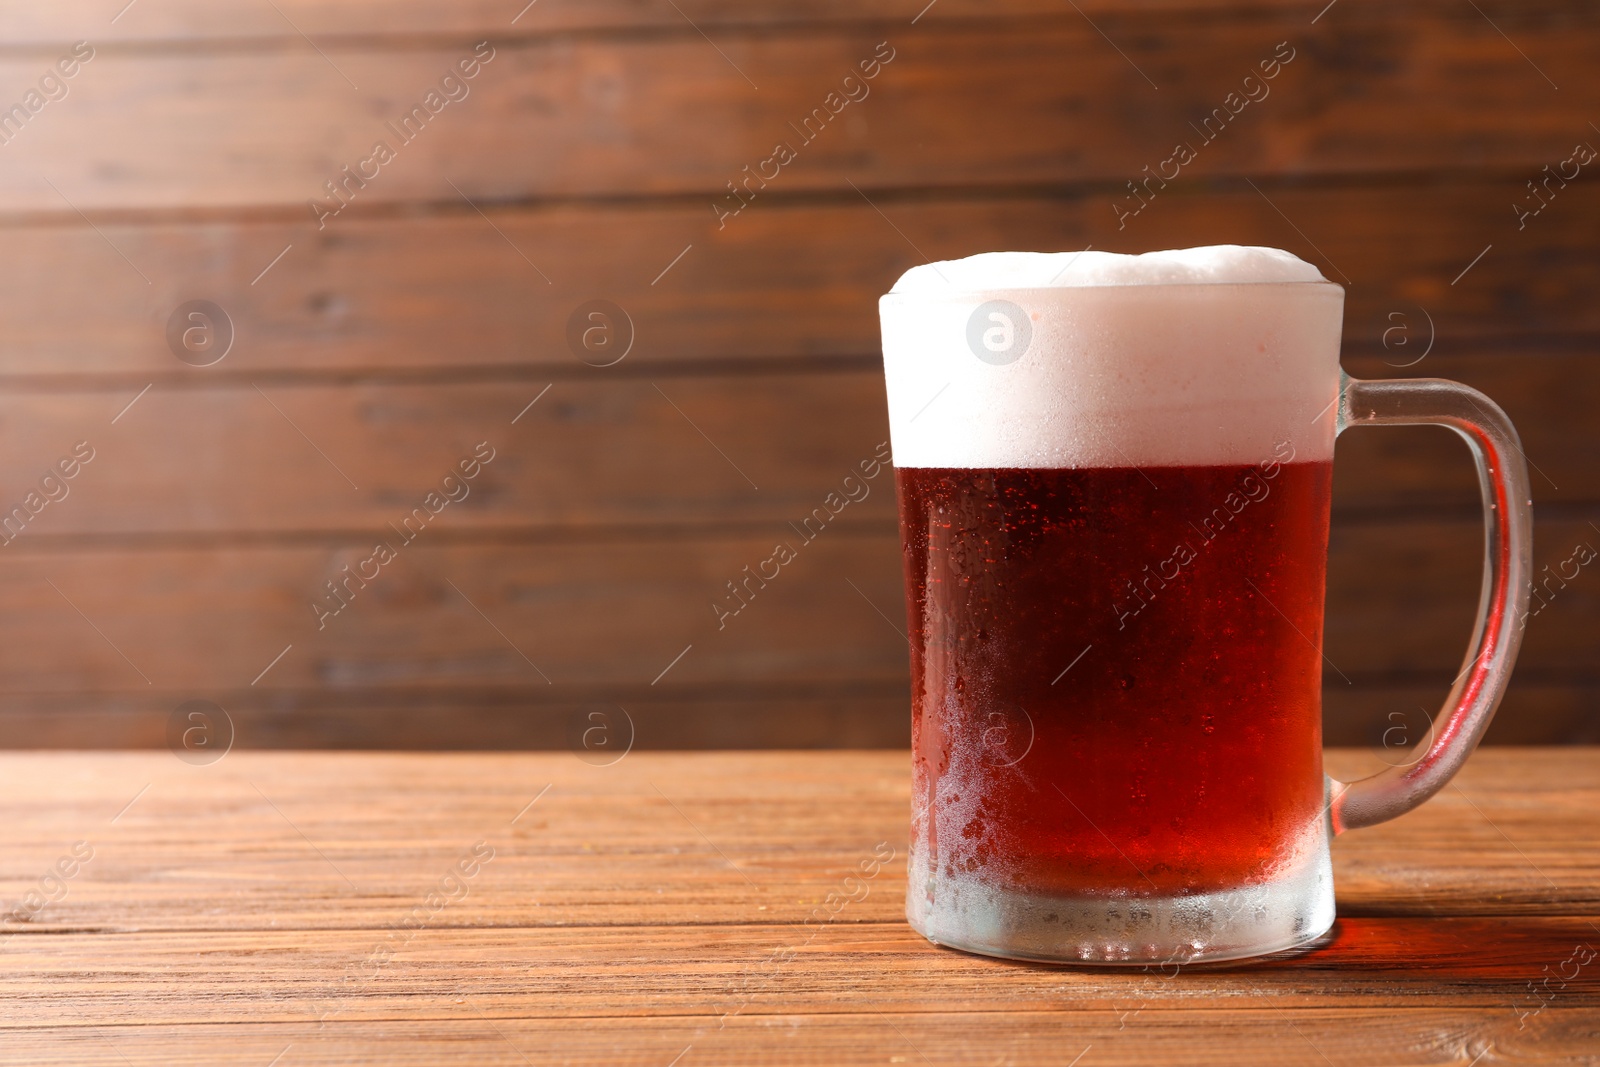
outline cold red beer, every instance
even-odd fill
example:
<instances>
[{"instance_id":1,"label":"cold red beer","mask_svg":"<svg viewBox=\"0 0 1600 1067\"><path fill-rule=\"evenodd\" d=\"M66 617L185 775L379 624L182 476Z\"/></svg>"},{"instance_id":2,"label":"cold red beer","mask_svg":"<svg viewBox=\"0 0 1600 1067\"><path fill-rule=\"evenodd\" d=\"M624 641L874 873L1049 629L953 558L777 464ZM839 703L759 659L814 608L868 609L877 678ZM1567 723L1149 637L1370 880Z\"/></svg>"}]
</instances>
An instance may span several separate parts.
<instances>
[{"instance_id":1,"label":"cold red beer","mask_svg":"<svg viewBox=\"0 0 1600 1067\"><path fill-rule=\"evenodd\" d=\"M908 604L913 724L913 811L906 914L932 940L989 954L1051 960L1134 962L1236 958L1307 943L1334 921L1329 841L1348 800L1354 820L1376 821L1421 801L1454 767L1423 769L1437 781L1347 786L1324 777L1321 758L1322 630L1334 435L1355 409L1343 390L1419 383L1342 383L1337 359L1343 291L1287 252L1229 246L1135 257L1104 254L982 256L912 269L880 304ZM1501 633L1476 688L1457 686L1456 709L1482 732L1515 649ZM1435 761L1464 758L1466 748L1441 741ZM1489 584L1514 589L1511 557ZM1387 421L1448 421L1413 411Z\"/></svg>"},{"instance_id":2,"label":"cold red beer","mask_svg":"<svg viewBox=\"0 0 1600 1067\"><path fill-rule=\"evenodd\" d=\"M959 748L969 749L968 796L943 798L991 825L983 861L993 877L1021 891L1060 894L1112 891L1133 882L1157 894L1233 890L1288 861L1324 801L1320 778L1320 643L1331 464L1273 461L1261 465L1053 470L904 468L897 473L904 537L912 655L915 755L923 781L938 780ZM1042 765L1071 771L1043 783L1031 772ZM935 860L941 852L936 824L927 843Z\"/></svg>"}]
</instances>

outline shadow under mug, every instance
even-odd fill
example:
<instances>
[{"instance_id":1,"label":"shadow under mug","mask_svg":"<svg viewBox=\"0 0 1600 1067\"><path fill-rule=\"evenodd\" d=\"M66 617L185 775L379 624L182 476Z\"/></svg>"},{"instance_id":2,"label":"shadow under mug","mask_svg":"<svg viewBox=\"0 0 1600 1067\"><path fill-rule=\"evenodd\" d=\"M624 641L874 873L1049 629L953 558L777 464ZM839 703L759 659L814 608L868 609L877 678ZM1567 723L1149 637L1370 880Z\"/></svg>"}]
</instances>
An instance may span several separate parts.
<instances>
[{"instance_id":1,"label":"shadow under mug","mask_svg":"<svg viewBox=\"0 0 1600 1067\"><path fill-rule=\"evenodd\" d=\"M1531 557L1529 488L1517 433L1493 401L1464 385L1436 379L1353 381L1338 366L1344 290L1328 282L1087 287L884 297L880 305L908 601L913 697L913 811L907 903L910 924L934 942L1001 957L1082 963L1135 964L1240 959L1314 941L1334 922L1331 838L1408 812L1443 787L1481 738L1505 689L1526 614ZM1334 437L1351 427L1412 424L1446 425L1465 438L1478 465L1486 518L1486 560L1479 616L1464 665L1429 735L1404 762L1355 783L1327 779L1321 763L1321 648Z\"/></svg>"}]
</instances>

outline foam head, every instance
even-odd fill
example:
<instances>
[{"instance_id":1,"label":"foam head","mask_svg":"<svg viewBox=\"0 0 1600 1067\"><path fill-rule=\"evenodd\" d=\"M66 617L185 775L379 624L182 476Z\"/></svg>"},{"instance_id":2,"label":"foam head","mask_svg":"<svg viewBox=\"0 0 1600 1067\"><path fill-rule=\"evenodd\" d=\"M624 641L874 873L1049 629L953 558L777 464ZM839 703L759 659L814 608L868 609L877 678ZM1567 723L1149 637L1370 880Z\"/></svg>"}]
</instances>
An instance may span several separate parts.
<instances>
[{"instance_id":1,"label":"foam head","mask_svg":"<svg viewBox=\"0 0 1600 1067\"><path fill-rule=\"evenodd\" d=\"M1286 441L1298 461L1332 458L1343 289L1323 279L1315 267L1282 250L1229 245L1128 255L1091 251L1060 253L989 253L912 268L879 303L895 464L904 467L1101 467L1251 464L1279 456Z\"/></svg>"}]
</instances>

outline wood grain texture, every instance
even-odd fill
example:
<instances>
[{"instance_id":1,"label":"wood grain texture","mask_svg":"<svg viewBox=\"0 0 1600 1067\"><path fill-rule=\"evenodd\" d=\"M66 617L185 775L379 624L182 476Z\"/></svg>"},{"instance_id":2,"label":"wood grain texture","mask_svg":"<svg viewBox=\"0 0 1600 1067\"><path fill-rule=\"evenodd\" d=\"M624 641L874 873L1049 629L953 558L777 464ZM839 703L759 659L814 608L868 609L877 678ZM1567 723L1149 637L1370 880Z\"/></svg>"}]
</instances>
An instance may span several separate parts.
<instances>
[{"instance_id":1,"label":"wood grain texture","mask_svg":"<svg viewBox=\"0 0 1600 1067\"><path fill-rule=\"evenodd\" d=\"M1453 676L1447 672L1407 679L1363 680L1348 686L1330 673L1323 686L1324 740L1329 745L1362 746L1383 752L1386 745L1405 747L1423 736L1445 702ZM1514 676L1510 689L1487 734L1488 744L1538 745L1558 736L1574 744L1600 744L1600 723L1593 710L1600 695L1600 678L1563 670L1551 672L1522 671ZM166 712L171 708L152 709L152 727L159 711ZM84 747L77 741L67 747Z\"/></svg>"},{"instance_id":2,"label":"wood grain texture","mask_svg":"<svg viewBox=\"0 0 1600 1067\"><path fill-rule=\"evenodd\" d=\"M335 547L238 544L224 549L180 544L111 549L18 540L8 547L5 595L12 610L0 617L0 669L10 689L0 708L12 744L93 746L97 737L158 744L172 709L188 699L209 699L236 713L241 746L565 747L573 716L596 704L638 713L639 742L646 747L754 745L763 737L810 745L896 745L905 737L907 668L898 538L891 527L844 523L824 530L734 617L720 617L713 604L737 605L725 587L793 534L777 523L769 533L510 541L450 538L447 512L438 529L427 529L335 616L320 619L312 605L333 581L373 552L364 540L348 539ZM1324 679L1333 738L1375 743L1397 725L1420 735L1458 667L1477 599L1483 537L1478 519L1336 524L1332 544ZM1520 667L1529 689L1514 680L1500 736L1525 743L1591 732L1593 677L1571 667L1585 662L1600 600L1582 572L1529 621ZM1545 523L1539 561L1556 566L1579 544L1600 544L1589 521ZM800 719L787 723L766 703L776 697Z\"/></svg>"},{"instance_id":3,"label":"wood grain texture","mask_svg":"<svg viewBox=\"0 0 1600 1067\"><path fill-rule=\"evenodd\" d=\"M1473 919L1346 919L1325 949L1290 966L1269 964L1199 976L1154 994L1159 974L1134 983L1116 972L1092 972L1065 979L1049 968L1008 978L1009 964L975 960L932 947L896 917L882 922L842 921L815 939L796 922L774 939L774 921L696 924L683 931L591 924L569 929L429 929L406 947L412 974L386 968L375 980L346 980L345 967L384 943L384 927L321 931L267 930L116 934L101 931L12 939L6 961L25 977L0 984L0 1000L14 1006L28 988L46 984L56 992L22 1016L34 1025L109 1025L123 1014L105 1001L101 976L108 968L127 974L135 986L161 978L166 996L146 999L142 1014L147 1024L273 1022L313 1026L327 1012L330 1022L400 1022L444 1016L454 999L466 997L485 1018L609 1016L623 1000L648 1002L653 1013L715 1018L739 1008L749 982L761 996L744 1011L769 1015L775 1002L801 1016L847 1012L865 1017L916 1012L940 1001L975 1011L1051 1012L1066 998L1115 1013L1118 995L1137 990L1165 1009L1195 1010L1247 997L1263 1013L1267 998L1289 998L1306 1007L1384 1011L1402 996L1413 1006L1508 1014L1514 1032L1518 998L1526 999L1531 960L1559 963L1596 936L1591 920L1581 916L1533 919L1501 917L1495 922ZM1560 992L1561 1006L1600 1010L1600 980L1581 976ZM775 977L749 973L751 962L806 941L802 959ZM204 945L205 962L195 964L196 945ZM857 986L866 973L875 979L866 990ZM717 906L710 895L699 914ZM668 959L649 960L650 947ZM407 902L390 905L403 917Z\"/></svg>"},{"instance_id":4,"label":"wood grain texture","mask_svg":"<svg viewBox=\"0 0 1600 1067\"><path fill-rule=\"evenodd\" d=\"M252 6L219 6L199 0L176 0L139 9L138 17L117 17L120 7L95 0L67 0L47 6L5 0L0 9L12 49L59 45L87 37L97 41L179 45L255 43L306 47L297 30L326 44L330 38L538 37L554 33L611 31L693 33L690 27L783 29L808 26L925 25L1061 16L1061 6L1049 0L943 0L931 5L888 0L809 0L803 4L774 0L541 0L536 6L504 0L464 0L445 6L418 0L344 0L333 4L310 0L275 0L276 11ZM1303 15L1300 0L1154 0L1080 0L1078 9L1112 24L1127 17L1195 12ZM1496 14L1498 22L1516 27L1523 19L1559 24L1576 10L1565 0L1542 0ZM1386 10L1456 12L1449 0L1406 0Z\"/></svg>"},{"instance_id":5,"label":"wood grain texture","mask_svg":"<svg viewBox=\"0 0 1600 1067\"><path fill-rule=\"evenodd\" d=\"M1360 377L1435 373L1484 388L1521 426L1539 507L1538 564L1555 567L1600 532L1600 443L1594 427L1600 191L1587 170L1519 226L1527 182L1589 140L1597 12L1569 1L1480 8L1439 0L1310 8L1277 0L919 1L572 0L214 5L188 0L30 5L0 1L0 115L78 39L96 56L0 150L0 509L13 508L78 440L97 448L96 461L0 555L0 745L160 744L173 705L200 696L231 708L242 746L566 747L574 718L596 703L631 709L640 747L902 744L906 727L898 558L886 480L843 514L798 565L720 632L710 603L884 439L875 299L909 265L998 247L1141 249L1228 241L1294 249L1347 287L1347 368ZM1460 446L1441 430L1350 434L1339 447L1327 700L1329 736L1372 744L1435 707L1464 642L1477 582L1476 488ZM1594 738L1592 649L1600 612L1584 571L1533 621L1521 677L1492 736L1521 742ZM309 599L482 440L497 459L327 630L316 630ZM482 39L496 58L320 230L306 203ZM896 58L737 215L719 221L713 202L883 40ZM1296 51L1279 76L1135 216L1126 182L1167 157L1282 40ZM201 369L175 359L165 333L176 306L197 297L221 303L236 335L226 359ZM566 336L576 308L599 297L623 307L635 338L626 360L602 370L583 363Z\"/></svg>"},{"instance_id":6,"label":"wood grain texture","mask_svg":"<svg viewBox=\"0 0 1600 1067\"><path fill-rule=\"evenodd\" d=\"M431 491L452 500L436 528L456 534L551 536L603 527L704 528L799 522L831 494L855 496L841 518L892 523L895 514L882 371L847 373L526 382L261 386L235 380L194 388L154 388L112 426L110 418L131 399L123 394L42 392L0 399L0 448L15 446L13 465L37 479L80 441L88 441L96 456L68 486L68 494L22 528L27 537L225 534L262 540L336 531L365 538L402 523ZM5 484L19 498L27 486Z\"/></svg>"},{"instance_id":7,"label":"wood grain texture","mask_svg":"<svg viewBox=\"0 0 1600 1067\"><path fill-rule=\"evenodd\" d=\"M39 549L14 541L4 586L10 610L0 616L0 669L16 692L114 691L149 683L166 691L244 688L288 643L296 646L257 688L543 684L648 684L690 643L695 647L661 682L662 686L904 680L907 667L899 539L893 529L827 527L810 543L776 523L769 531L678 539L635 538L544 543L452 543L425 530L410 546L389 535L398 555L364 586L342 586L347 606L326 618L312 605L338 606L325 583L348 581L375 552L368 539L299 547L266 546ZM1479 592L1483 548L1481 520L1462 518L1334 527L1325 643L1332 681L1413 672L1449 678L1459 669ZM1529 621L1520 664L1534 676L1585 662L1600 606L1600 582L1585 569ZM1563 560L1580 544L1600 545L1600 536L1586 520L1546 523L1541 561ZM749 586L742 609L727 583L747 580L742 569L772 557L781 540L798 554L765 587ZM428 634L425 648L407 635ZM1107 613L1108 641L1117 621Z\"/></svg>"},{"instance_id":8,"label":"wood grain texture","mask_svg":"<svg viewBox=\"0 0 1600 1067\"><path fill-rule=\"evenodd\" d=\"M556 1055L575 1063L662 1062L686 1053L702 1062L941 1062L981 1048L1015 1063L1063 1063L1090 1046L1103 1062L1385 1062L1421 1064L1590 1062L1600 982L1584 968L1535 1011L1528 984L1597 939L1600 763L1594 749L1495 750L1476 753L1456 785L1401 821L1341 837L1334 848L1340 924L1315 950L1239 966L1187 969L1177 975L1010 964L933 947L902 922L909 777L906 753L631 754L610 767L587 766L568 755L230 754L208 767L185 766L166 754L0 756L0 899L19 900L75 841L94 853L28 922L0 919L0 1020L9 1056L28 1063L96 1059L186 1063L256 1052L297 1062L424 1062L444 1049L477 1063ZM897 852L861 898L828 922L805 925L835 884L880 846ZM453 903L403 925L456 859L493 848ZM1373 753L1330 751L1329 770L1348 779L1380 766Z\"/></svg>"},{"instance_id":9,"label":"wood grain texture","mask_svg":"<svg viewBox=\"0 0 1600 1067\"><path fill-rule=\"evenodd\" d=\"M831 494L855 496L839 521L885 528L895 520L882 372L869 369L779 374L416 384L380 383L257 384L233 379L156 386L111 425L129 395L104 391L17 390L0 395L0 451L18 477L0 478L2 515L82 440L96 456L37 517L0 535L8 539L85 541L211 535L269 543L275 539L367 535L403 518L465 460L480 469L438 527L452 536L543 538L589 536L597 526L659 531L800 523ZM1418 367L1471 384L1496 399L1520 427L1539 505L1585 506L1600 503L1600 363L1574 352L1522 358L1509 354L1444 356ZM1334 501L1340 519L1369 520L1402 508L1475 510L1480 496L1468 454L1455 435L1438 429L1396 430L1351 432L1339 441ZM1376 357L1345 361L1354 376L1391 377L1405 373ZM486 442L493 461L477 464L474 451Z\"/></svg>"},{"instance_id":10,"label":"wood grain texture","mask_svg":"<svg viewBox=\"0 0 1600 1067\"><path fill-rule=\"evenodd\" d=\"M175 709L191 699L207 699L225 710L236 746L242 749L309 749L445 751L594 751L595 761L630 741L637 750L700 750L898 748L910 743L909 697L903 682L854 679L832 683L780 678L764 684L652 687L648 681L594 685L462 684L448 689L393 686L207 689L204 693L145 688L103 693L7 693L0 697L0 736L9 748L41 749L164 748ZM1385 716L1394 707L1410 709L1420 725L1408 690L1363 702L1348 741L1375 744L1396 723ZM1582 696L1563 687L1554 698Z\"/></svg>"},{"instance_id":11,"label":"wood grain texture","mask_svg":"<svg viewBox=\"0 0 1600 1067\"><path fill-rule=\"evenodd\" d=\"M1214 1067L1220 1062L1326 1067L1327 1063L1396 1063L1416 1067L1464 1067L1482 1053L1479 1064L1588 1064L1594 1041L1593 1012L1550 1006L1521 1032L1506 1028L1501 1012L1473 1009L1419 1009L1396 1014L1345 1009L1245 1008L1174 1011L1157 1009L1135 995L1097 1009L1031 1013L949 1011L841 1017L835 1014L733 1017L719 1028L718 1018L534 1020L476 1015L465 997L452 1005L453 1017L423 1022L351 1022L324 1031L273 1023L179 1026L38 1028L8 1034L9 1047L26 1063L75 1065L116 1056L114 1062L157 1065L214 1064L219 1047L253 1064L283 1054L286 1063L434 1065L469 1053L474 1064L524 1067L542 1054L560 1063L582 1065L698 1063L741 1067L752 1062L819 1065L968 1062L963 1057L992 1056L1025 1067L1060 1067L1085 1049L1101 1064L1143 1067L1152 1063Z\"/></svg>"},{"instance_id":12,"label":"wood grain texture","mask_svg":"<svg viewBox=\"0 0 1600 1067\"><path fill-rule=\"evenodd\" d=\"M4 147L24 166L0 171L0 200L7 210L59 214L119 208L205 209L305 204L382 141L398 155L350 190L356 204L458 200L450 181L474 200L694 193L711 201L784 142L799 155L772 182L788 192L842 188L931 187L1102 180L1118 190L1188 142L1203 174L1354 174L1430 170L1492 163L1515 172L1562 160L1589 132L1581 88L1592 79L1588 42L1600 21L1595 12L1523 24L1520 43L1568 93L1556 92L1476 13L1422 10L1405 20L1359 10L1313 28L1299 12L1173 13L1132 26L1119 52L1081 14L1059 9L1055 15L950 27L870 24L846 29L726 30L713 47L688 23L670 37L499 41L458 102L440 103L413 140L392 129L473 47L464 41L405 47L336 43L258 50L101 51ZM0 59L0 83L19 99L49 63L33 55ZM859 103L823 105L829 94L873 56L892 61L858 89ZM1286 61L1273 79L1240 89L1263 61ZM1064 66L1073 78L1018 78L1018 71ZM1374 100L1408 115L1404 124L1374 113ZM816 108L824 108L811 136L803 124Z\"/></svg>"},{"instance_id":13,"label":"wood grain texture","mask_svg":"<svg viewBox=\"0 0 1600 1067\"><path fill-rule=\"evenodd\" d=\"M780 526L767 533L540 545L430 543L428 530L407 547L391 534L399 555L363 588L346 586L347 606L329 619L312 608L330 582L374 555L365 538L331 552L325 548L185 548L17 556L7 588L17 621L34 631L26 650L13 644L1 662L14 691L84 692L149 684L166 690L247 688L288 644L296 647L259 681L258 689L544 685L648 685L691 644L695 646L660 682L661 687L900 679L907 670L898 542L894 534L825 530L763 590L752 585L746 608L720 624L712 603L728 594L727 584L772 555Z\"/></svg>"},{"instance_id":14,"label":"wood grain texture","mask_svg":"<svg viewBox=\"0 0 1600 1067\"><path fill-rule=\"evenodd\" d=\"M582 750L585 736L599 748L631 739L638 750L712 750L774 748L897 748L909 743L909 692L904 679L821 682L779 677L766 684L653 687L646 682L568 686L462 683L447 689L389 686L276 688L118 689L96 692L12 692L0 695L0 737L12 749L163 748L175 710L191 699L207 699L226 710L237 748L246 749L383 749L427 751ZM1450 670L1392 676L1355 674L1350 685L1329 672L1323 683L1324 737L1329 744L1364 746L1386 758L1424 735L1449 691ZM1518 673L1488 733L1487 742L1536 746L1556 738L1579 744L1600 743L1600 727L1592 710L1600 696L1600 679L1558 671Z\"/></svg>"},{"instance_id":15,"label":"wood grain texture","mask_svg":"<svg viewBox=\"0 0 1600 1067\"><path fill-rule=\"evenodd\" d=\"M1533 349L1552 340L1588 352L1600 330L1600 270L1591 251L1600 240L1600 183L1576 183L1520 233L1510 205L1523 191L1521 178L1479 178L1410 187L1353 186L1171 189L1118 231L1113 191L995 196L851 199L828 203L758 202L720 229L708 203L622 207L497 208L409 218L341 217L320 234L307 221L182 223L100 220L97 225L29 226L6 230L11 254L0 267L0 327L11 340L0 357L0 373L64 386L84 375L114 376L126 400L155 378L177 383L323 372L393 377L432 369L467 375L489 367L528 375L592 373L567 345L567 323L581 303L603 297L623 307L634 325L635 348L611 370L621 374L649 365L830 357L874 358L880 346L875 302L904 270L921 262L1005 247L1142 251L1156 244L1259 243L1295 250L1341 283L1347 278L1346 337L1351 344L1400 365L1417 358L1431 336L1439 359L1495 338ZM168 349L165 326L178 305L197 297L216 301L234 321L235 349L213 367L186 367Z\"/></svg>"}]
</instances>

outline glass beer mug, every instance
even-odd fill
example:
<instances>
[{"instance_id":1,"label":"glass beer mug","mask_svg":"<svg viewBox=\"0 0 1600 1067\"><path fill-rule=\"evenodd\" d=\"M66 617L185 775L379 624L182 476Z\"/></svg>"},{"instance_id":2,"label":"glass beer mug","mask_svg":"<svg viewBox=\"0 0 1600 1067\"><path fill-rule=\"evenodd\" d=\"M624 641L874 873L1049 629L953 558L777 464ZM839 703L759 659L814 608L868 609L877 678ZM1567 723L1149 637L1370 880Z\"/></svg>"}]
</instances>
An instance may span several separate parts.
<instances>
[{"instance_id":1,"label":"glass beer mug","mask_svg":"<svg viewBox=\"0 0 1600 1067\"><path fill-rule=\"evenodd\" d=\"M1224 246L1144 255L1002 253L913 268L879 304L907 589L913 699L913 813L906 915L930 941L990 955L1048 961L1132 964L1237 959L1291 948L1319 938L1335 920L1330 845L1333 835L1396 817L1440 790L1477 744L1502 696L1521 636L1531 558L1528 478L1515 430L1492 400L1463 385L1436 379L1352 381L1338 364L1344 290L1286 251ZM1321 763L1321 643L1334 437L1352 426L1441 423L1465 437L1477 462L1486 511L1487 559L1479 618L1466 660L1432 732L1405 764L1350 784L1326 778Z\"/></svg>"}]
</instances>

